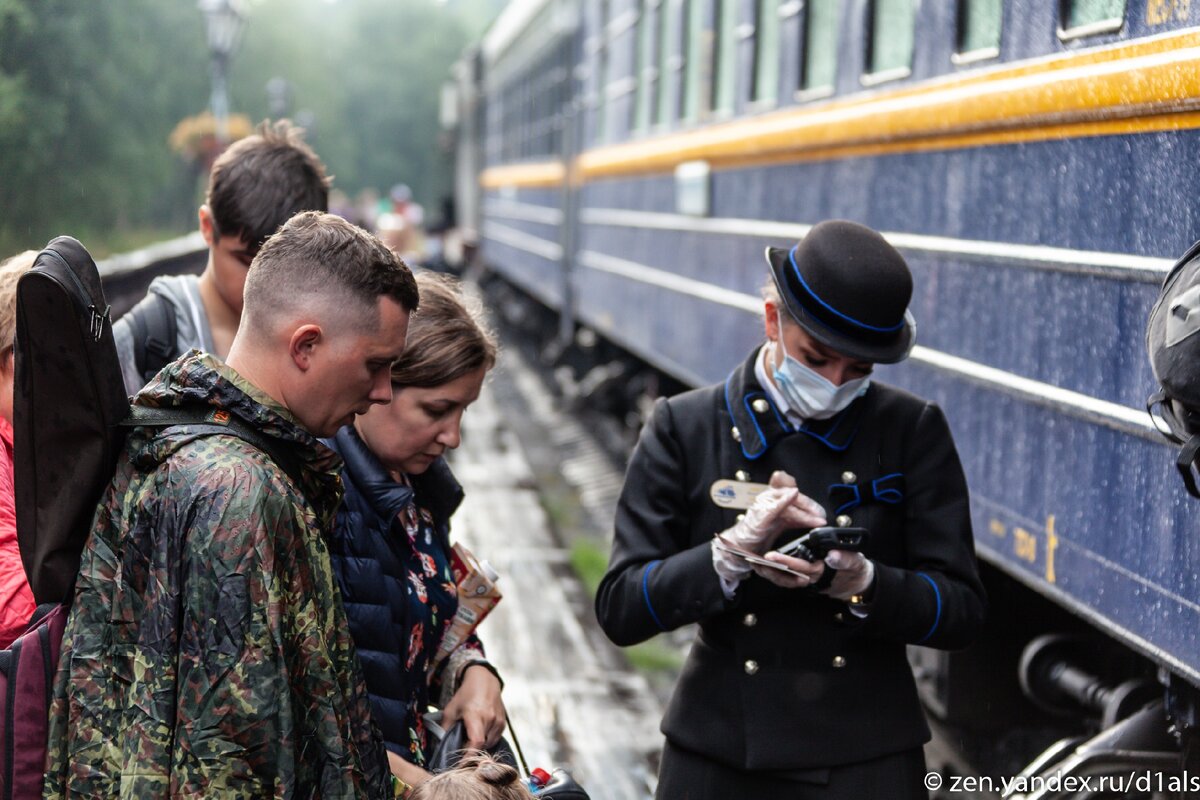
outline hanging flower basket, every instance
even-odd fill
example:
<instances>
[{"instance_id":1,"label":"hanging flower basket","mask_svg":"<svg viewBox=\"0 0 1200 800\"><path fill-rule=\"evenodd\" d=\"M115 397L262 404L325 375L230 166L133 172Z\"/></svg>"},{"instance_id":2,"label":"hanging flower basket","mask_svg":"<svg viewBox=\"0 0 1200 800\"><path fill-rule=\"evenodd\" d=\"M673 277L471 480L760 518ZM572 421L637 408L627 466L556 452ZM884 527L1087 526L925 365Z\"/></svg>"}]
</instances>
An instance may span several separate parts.
<instances>
[{"instance_id":1,"label":"hanging flower basket","mask_svg":"<svg viewBox=\"0 0 1200 800\"><path fill-rule=\"evenodd\" d=\"M216 119L209 111L182 119L176 126L168 138L170 149L189 163L206 167L211 165L220 154L223 148L218 140ZM243 114L232 114L227 119L227 128L229 143L252 134L253 127L249 119Z\"/></svg>"}]
</instances>

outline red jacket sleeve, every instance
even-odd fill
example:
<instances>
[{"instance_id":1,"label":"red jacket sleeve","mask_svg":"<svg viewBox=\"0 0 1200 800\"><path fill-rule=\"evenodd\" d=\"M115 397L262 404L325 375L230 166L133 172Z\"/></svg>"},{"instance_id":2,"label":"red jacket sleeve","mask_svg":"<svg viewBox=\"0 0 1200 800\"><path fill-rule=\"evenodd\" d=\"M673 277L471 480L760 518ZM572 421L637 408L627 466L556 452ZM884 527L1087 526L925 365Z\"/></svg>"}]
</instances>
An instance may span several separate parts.
<instances>
[{"instance_id":1,"label":"red jacket sleeve","mask_svg":"<svg viewBox=\"0 0 1200 800\"><path fill-rule=\"evenodd\" d=\"M36 607L25 573L18 546L16 527L13 461L10 447L11 433L0 447L0 648L6 648L25 629ZM5 433L0 429L0 438Z\"/></svg>"}]
</instances>

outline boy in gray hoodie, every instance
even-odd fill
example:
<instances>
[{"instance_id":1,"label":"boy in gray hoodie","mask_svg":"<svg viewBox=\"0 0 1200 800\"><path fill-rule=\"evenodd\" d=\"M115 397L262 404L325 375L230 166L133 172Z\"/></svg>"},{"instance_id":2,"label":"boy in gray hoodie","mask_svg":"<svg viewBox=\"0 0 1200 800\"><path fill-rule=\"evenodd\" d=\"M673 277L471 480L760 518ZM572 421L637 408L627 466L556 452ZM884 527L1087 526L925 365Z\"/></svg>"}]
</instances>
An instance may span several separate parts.
<instances>
[{"instance_id":1,"label":"boy in gray hoodie","mask_svg":"<svg viewBox=\"0 0 1200 800\"><path fill-rule=\"evenodd\" d=\"M297 212L309 210L327 211L330 180L318 156L302 139L302 130L285 121L261 125L256 134L236 142L213 163L205 200L198 213L200 231L209 247L207 266L201 275L160 276L151 283L146 298L114 324L114 334L127 392L134 396L164 365L194 348L225 359L241 320L243 288L250 263L264 241Z\"/></svg>"}]
</instances>

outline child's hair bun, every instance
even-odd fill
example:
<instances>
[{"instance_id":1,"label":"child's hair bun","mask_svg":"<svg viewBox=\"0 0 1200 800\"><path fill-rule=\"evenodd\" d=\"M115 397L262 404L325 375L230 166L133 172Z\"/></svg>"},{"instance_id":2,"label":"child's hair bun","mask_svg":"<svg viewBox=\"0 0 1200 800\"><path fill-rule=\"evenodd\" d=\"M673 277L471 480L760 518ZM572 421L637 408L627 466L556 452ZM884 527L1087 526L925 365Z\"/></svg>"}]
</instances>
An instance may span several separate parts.
<instances>
[{"instance_id":1,"label":"child's hair bun","mask_svg":"<svg viewBox=\"0 0 1200 800\"><path fill-rule=\"evenodd\" d=\"M503 763L485 757L480 759L475 772L483 782L493 786L503 787L511 785L519 779L518 771Z\"/></svg>"}]
</instances>

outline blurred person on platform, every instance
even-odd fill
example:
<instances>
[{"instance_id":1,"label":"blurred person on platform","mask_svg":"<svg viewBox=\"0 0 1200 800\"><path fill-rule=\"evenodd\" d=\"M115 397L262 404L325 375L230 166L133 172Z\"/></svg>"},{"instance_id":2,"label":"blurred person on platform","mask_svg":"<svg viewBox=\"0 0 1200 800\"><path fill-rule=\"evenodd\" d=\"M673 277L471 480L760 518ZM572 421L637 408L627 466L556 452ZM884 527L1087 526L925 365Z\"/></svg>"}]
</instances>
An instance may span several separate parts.
<instances>
[{"instance_id":1,"label":"blurred person on platform","mask_svg":"<svg viewBox=\"0 0 1200 800\"><path fill-rule=\"evenodd\" d=\"M389 193L390 209L376 217L376 233L385 244L409 263L418 264L423 263L423 233L424 211L422 206L414 201L411 189L404 183L394 185Z\"/></svg>"}]
</instances>

